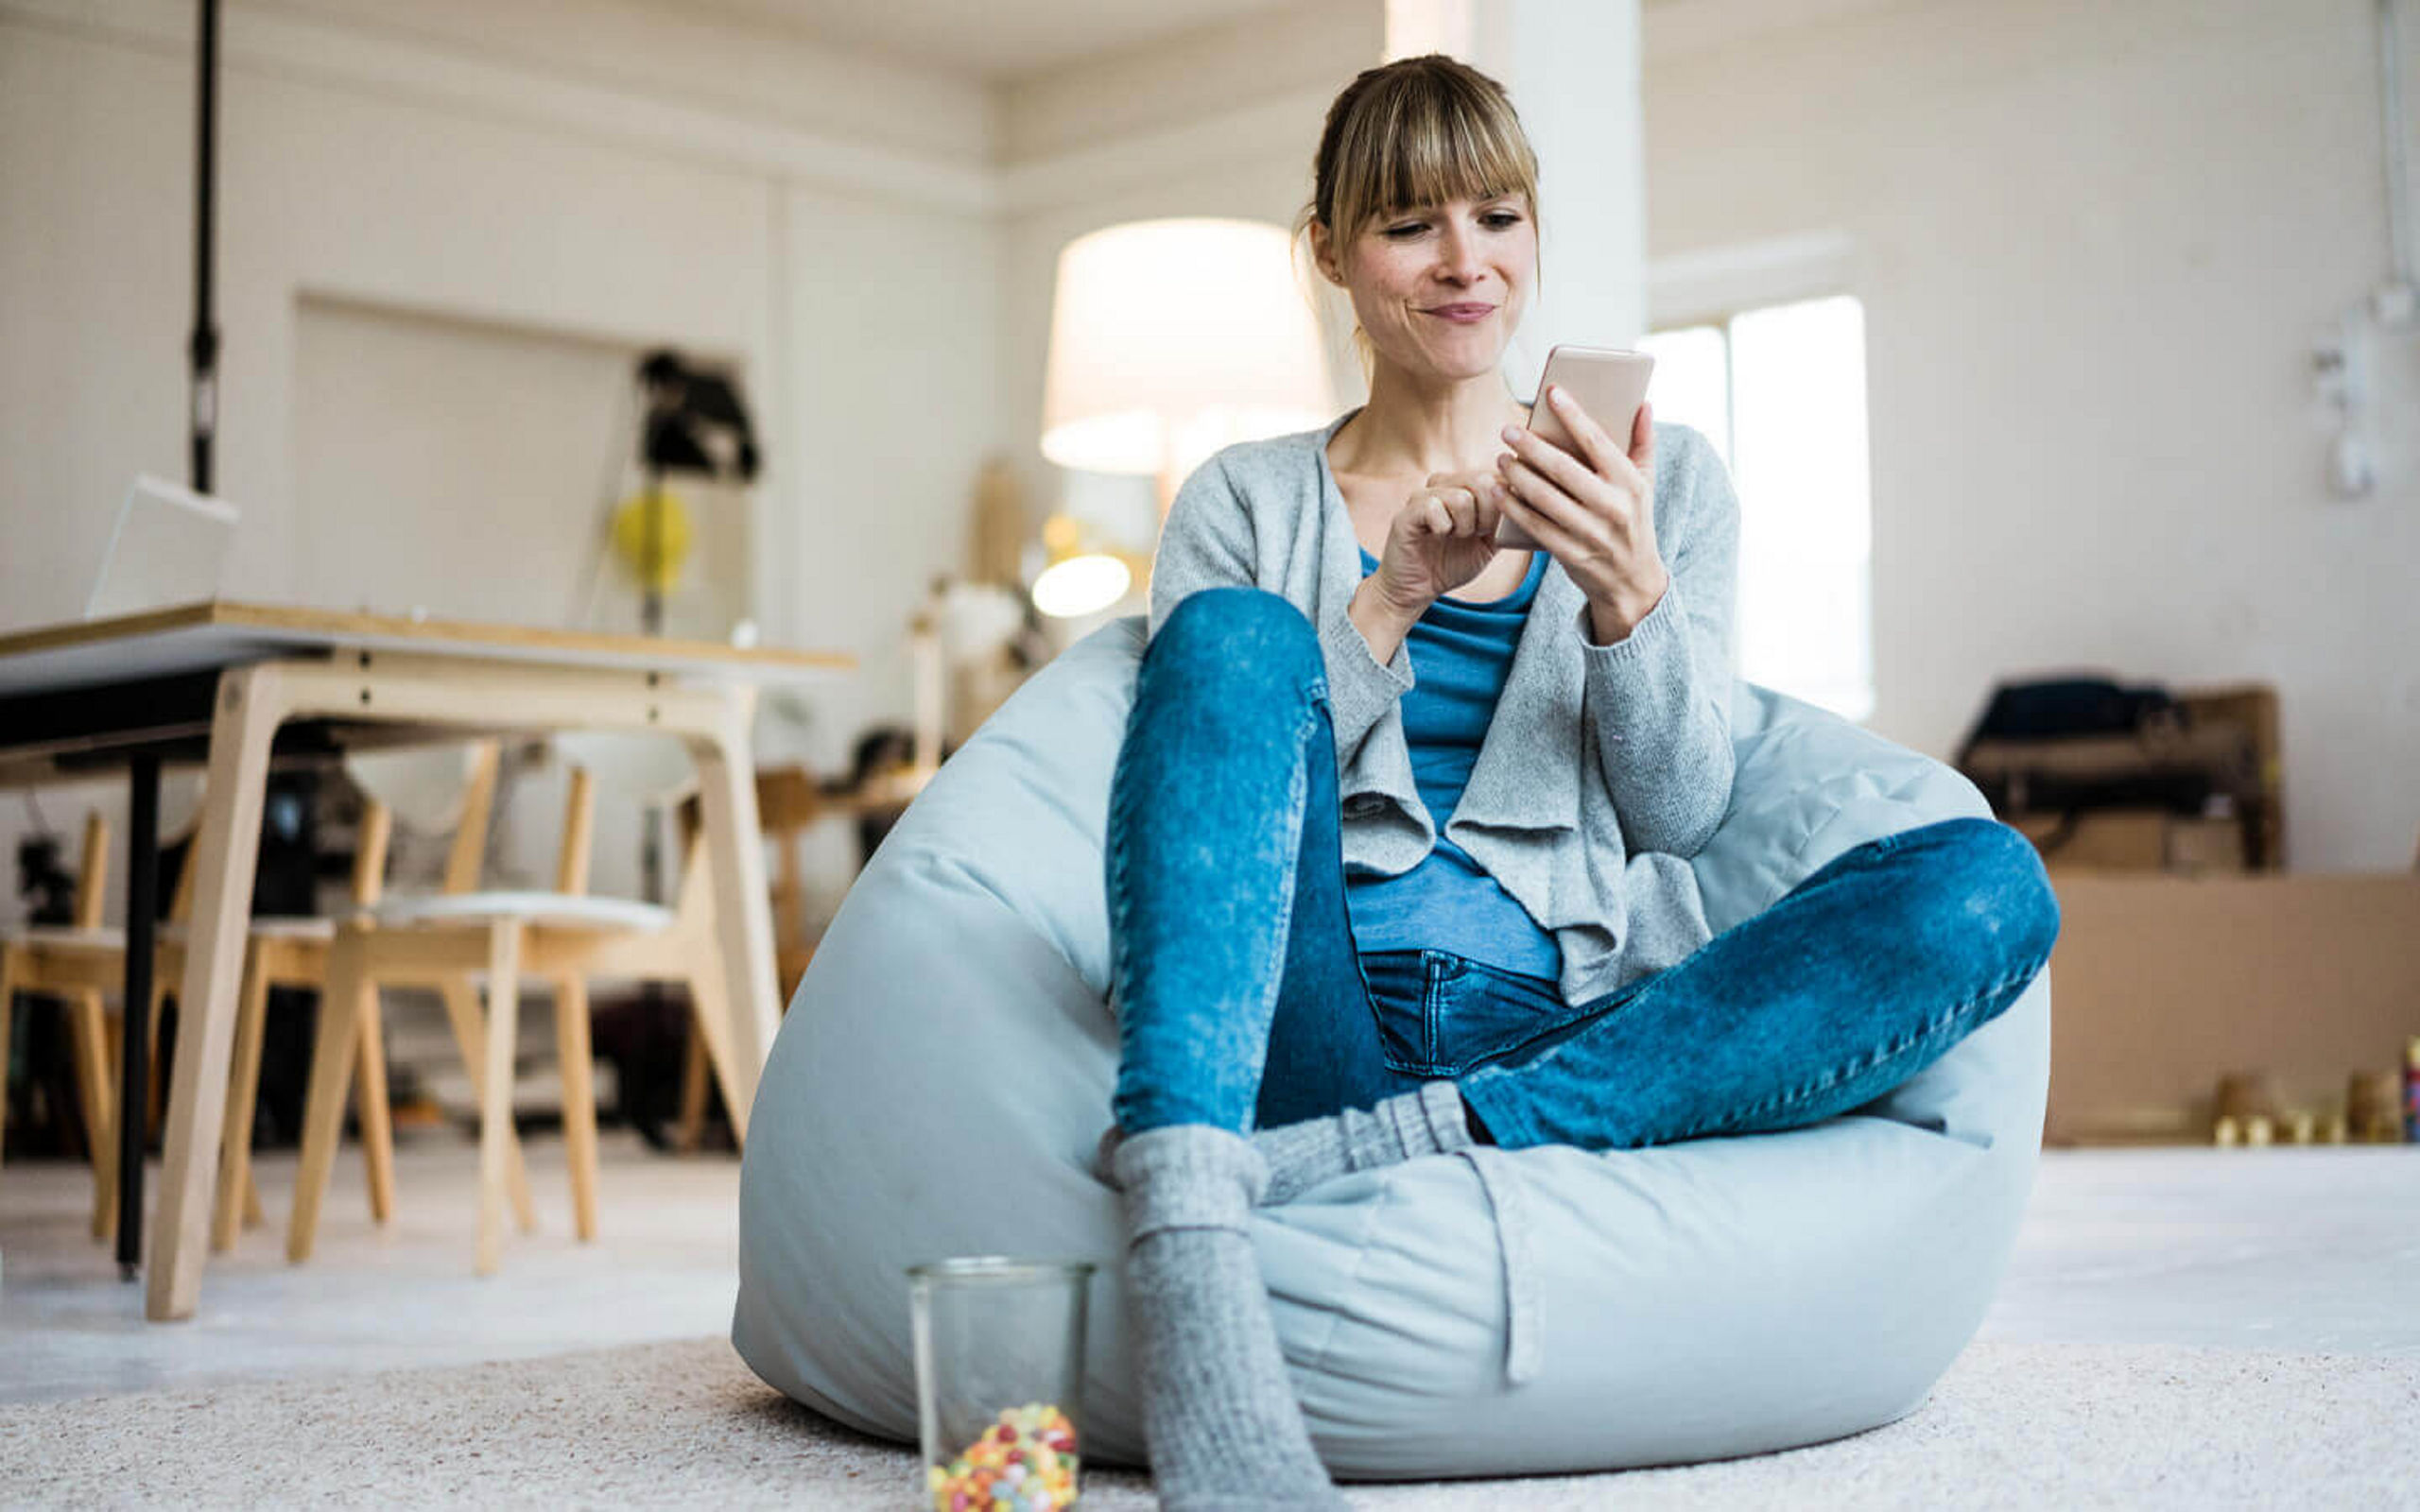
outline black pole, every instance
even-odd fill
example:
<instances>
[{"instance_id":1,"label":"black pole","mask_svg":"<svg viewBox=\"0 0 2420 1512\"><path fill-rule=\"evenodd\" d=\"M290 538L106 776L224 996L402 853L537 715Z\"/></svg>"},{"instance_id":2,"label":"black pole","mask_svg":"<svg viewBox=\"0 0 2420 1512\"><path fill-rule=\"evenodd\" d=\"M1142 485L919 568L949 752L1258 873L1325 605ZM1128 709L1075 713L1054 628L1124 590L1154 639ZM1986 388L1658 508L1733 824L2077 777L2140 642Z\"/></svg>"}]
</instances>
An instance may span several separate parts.
<instances>
[{"instance_id":1,"label":"black pole","mask_svg":"<svg viewBox=\"0 0 2420 1512\"><path fill-rule=\"evenodd\" d=\"M142 1190L148 1119L148 1051L152 1001L154 936L157 919L159 757L147 752L134 758L130 767L130 786L127 951L124 965L123 1040L117 1130L118 1198L116 1254L122 1279L131 1280L137 1276L142 1244Z\"/></svg>"},{"instance_id":2,"label":"black pole","mask_svg":"<svg viewBox=\"0 0 2420 1512\"><path fill-rule=\"evenodd\" d=\"M643 634L661 635L665 605L661 581L665 552L663 511L665 503L662 471L650 463L647 468L642 497L644 509L640 573L642 583L641 620Z\"/></svg>"},{"instance_id":3,"label":"black pole","mask_svg":"<svg viewBox=\"0 0 2420 1512\"><path fill-rule=\"evenodd\" d=\"M645 512L641 559L643 633L654 636L664 631L665 596L661 583L665 556L663 513L666 506L663 470L650 460L646 468L643 496ZM661 812L651 805L643 810L640 863L642 896L652 903L663 898L663 861L660 835ZM642 988L643 1001L651 1015L659 1000L659 987L651 981Z\"/></svg>"},{"instance_id":4,"label":"black pole","mask_svg":"<svg viewBox=\"0 0 2420 1512\"><path fill-rule=\"evenodd\" d=\"M191 370L191 450L188 483L198 493L213 492L213 447L217 418L217 362L220 338L214 313L216 53L218 26L218 0L199 0L199 14L195 233L195 316L189 345Z\"/></svg>"}]
</instances>

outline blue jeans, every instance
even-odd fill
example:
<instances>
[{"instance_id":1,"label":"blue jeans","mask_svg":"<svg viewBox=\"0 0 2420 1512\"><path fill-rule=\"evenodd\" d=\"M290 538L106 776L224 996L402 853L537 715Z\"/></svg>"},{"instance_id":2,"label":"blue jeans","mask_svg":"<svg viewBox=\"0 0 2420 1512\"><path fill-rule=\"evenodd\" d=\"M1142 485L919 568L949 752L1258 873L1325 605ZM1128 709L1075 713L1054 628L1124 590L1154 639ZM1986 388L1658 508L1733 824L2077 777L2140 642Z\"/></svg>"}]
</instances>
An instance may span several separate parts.
<instances>
[{"instance_id":1,"label":"blue jeans","mask_svg":"<svg viewBox=\"0 0 2420 1512\"><path fill-rule=\"evenodd\" d=\"M1770 906L1662 971L1575 1007L1551 984L1436 951L1357 952L1346 909L1334 743L1321 651L1307 621L1278 595L1221 588L1187 596L1147 647L1111 794L1106 868L1122 1052L1114 1115L1126 1131L1204 1123L1240 1132L1333 1113L1449 1076L1495 1143L1618 1148L1800 1126L1853 1109L1905 1081L2006 1007L2043 969L2059 928L2058 907L2035 850L2015 830L1987 819L1954 818L1868 842L1839 856Z\"/></svg>"}]
</instances>

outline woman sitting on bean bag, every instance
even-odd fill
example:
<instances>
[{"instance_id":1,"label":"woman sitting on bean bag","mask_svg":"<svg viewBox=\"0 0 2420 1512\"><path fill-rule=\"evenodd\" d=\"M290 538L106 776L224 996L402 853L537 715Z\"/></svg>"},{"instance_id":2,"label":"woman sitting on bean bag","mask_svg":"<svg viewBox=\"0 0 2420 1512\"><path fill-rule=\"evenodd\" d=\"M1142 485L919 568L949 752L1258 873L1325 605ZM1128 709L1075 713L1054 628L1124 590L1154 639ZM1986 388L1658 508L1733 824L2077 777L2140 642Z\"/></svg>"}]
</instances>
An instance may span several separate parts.
<instances>
[{"instance_id":1,"label":"woman sitting on bean bag","mask_svg":"<svg viewBox=\"0 0 2420 1512\"><path fill-rule=\"evenodd\" d=\"M1737 507L1709 443L1686 428L1586 414L1558 391L1542 395L1580 445L1574 456L1532 437L1498 367L1538 279L1535 159L1500 84L1436 54L1365 71L1331 105L1303 219L1320 273L1350 292L1372 397L1322 430L1226 448L1188 477L1171 507L1151 581L1149 640L1111 793L1106 863L1121 1063L1101 1167L1122 1193L1146 1434L1160 1491L1168 1505L1340 1505L1292 1396L1246 1225L1250 1211L1346 1172L1482 1143L1613 1149L1806 1125L1858 1107L1910 1077L2014 1001L2046 964L2059 922L2055 902L2030 844L1995 821L1956 818L1874 840L1837 857L1763 912L1713 937L1688 864L1725 815L1734 769L1728 713ZM1492 539L1508 517L1544 549L1500 549Z\"/></svg>"}]
</instances>

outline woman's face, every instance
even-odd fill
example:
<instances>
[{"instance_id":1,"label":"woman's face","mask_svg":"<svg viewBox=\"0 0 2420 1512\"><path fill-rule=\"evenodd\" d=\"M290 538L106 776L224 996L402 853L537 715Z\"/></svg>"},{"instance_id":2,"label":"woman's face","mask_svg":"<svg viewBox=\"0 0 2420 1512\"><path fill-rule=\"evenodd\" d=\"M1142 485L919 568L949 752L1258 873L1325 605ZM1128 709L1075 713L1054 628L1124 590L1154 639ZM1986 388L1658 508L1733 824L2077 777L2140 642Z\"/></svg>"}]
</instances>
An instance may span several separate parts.
<instances>
[{"instance_id":1,"label":"woman's face","mask_svg":"<svg viewBox=\"0 0 2420 1512\"><path fill-rule=\"evenodd\" d=\"M1516 194L1487 199L1461 199L1381 216L1365 228L1348 248L1331 248L1323 227L1314 226L1315 249L1322 273L1344 286L1380 363L1392 363L1414 375L1452 381L1493 373L1526 308L1538 264L1535 222L1526 198ZM1454 318L1482 311L1477 318Z\"/></svg>"}]
</instances>

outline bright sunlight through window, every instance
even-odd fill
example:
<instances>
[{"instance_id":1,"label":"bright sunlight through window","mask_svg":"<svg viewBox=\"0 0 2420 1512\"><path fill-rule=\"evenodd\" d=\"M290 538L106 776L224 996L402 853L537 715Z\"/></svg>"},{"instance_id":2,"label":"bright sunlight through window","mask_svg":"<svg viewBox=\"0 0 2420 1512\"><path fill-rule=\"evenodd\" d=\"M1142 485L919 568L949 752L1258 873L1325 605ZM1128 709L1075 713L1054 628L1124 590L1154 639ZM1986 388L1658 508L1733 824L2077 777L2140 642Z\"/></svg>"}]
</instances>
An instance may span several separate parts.
<instances>
[{"instance_id":1,"label":"bright sunlight through window","mask_svg":"<svg viewBox=\"0 0 2420 1512\"><path fill-rule=\"evenodd\" d=\"M1862 307L1855 297L1840 296L1745 311L1724 321L1653 333L1640 342L1658 360L1651 392L1657 418L1689 425L1707 436L1730 472L1741 504L1737 636L1740 676L1861 722L1873 713L1870 498Z\"/></svg>"}]
</instances>

